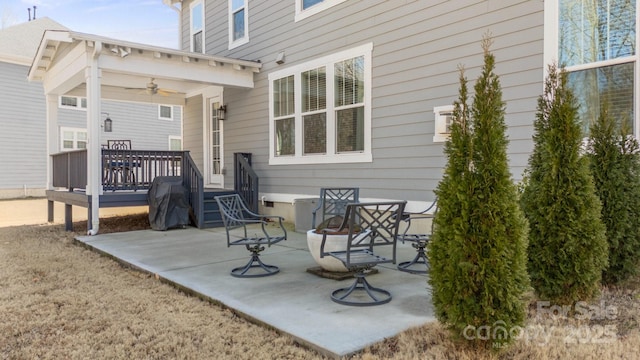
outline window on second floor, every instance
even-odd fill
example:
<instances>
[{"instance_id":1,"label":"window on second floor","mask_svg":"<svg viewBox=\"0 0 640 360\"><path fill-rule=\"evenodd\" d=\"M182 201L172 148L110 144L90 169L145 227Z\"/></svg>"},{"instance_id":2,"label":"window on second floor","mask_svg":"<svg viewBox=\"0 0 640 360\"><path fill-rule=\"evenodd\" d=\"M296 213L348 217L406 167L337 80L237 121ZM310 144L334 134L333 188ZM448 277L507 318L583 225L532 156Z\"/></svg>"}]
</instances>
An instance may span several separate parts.
<instances>
[{"instance_id":1,"label":"window on second floor","mask_svg":"<svg viewBox=\"0 0 640 360\"><path fill-rule=\"evenodd\" d=\"M248 0L229 0L229 48L233 48L246 43L249 41L248 18Z\"/></svg>"},{"instance_id":2,"label":"window on second floor","mask_svg":"<svg viewBox=\"0 0 640 360\"><path fill-rule=\"evenodd\" d=\"M197 1L192 3L190 7L190 43L191 51L201 53L205 53L204 42L204 6L202 1Z\"/></svg>"},{"instance_id":3,"label":"window on second floor","mask_svg":"<svg viewBox=\"0 0 640 360\"><path fill-rule=\"evenodd\" d=\"M270 164L303 164L365 162L371 162L371 60L372 44L367 44L356 48L321 58L270 74Z\"/></svg>"},{"instance_id":4,"label":"window on second floor","mask_svg":"<svg viewBox=\"0 0 640 360\"><path fill-rule=\"evenodd\" d=\"M347 0L296 0L295 4L296 8L295 15L295 22L299 21L323 11L341 3Z\"/></svg>"},{"instance_id":5,"label":"window on second floor","mask_svg":"<svg viewBox=\"0 0 640 360\"><path fill-rule=\"evenodd\" d=\"M169 105L158 105L158 115L159 119L166 120L173 120L173 107Z\"/></svg>"},{"instance_id":6,"label":"window on second floor","mask_svg":"<svg viewBox=\"0 0 640 360\"><path fill-rule=\"evenodd\" d=\"M87 133L86 129L60 127L61 135L61 150L64 151L78 150L87 148Z\"/></svg>"},{"instance_id":7,"label":"window on second floor","mask_svg":"<svg viewBox=\"0 0 640 360\"><path fill-rule=\"evenodd\" d=\"M86 110L87 106L87 102L86 98L82 97L68 96L60 96L59 99L59 107L62 108L68 108L82 110Z\"/></svg>"}]
</instances>

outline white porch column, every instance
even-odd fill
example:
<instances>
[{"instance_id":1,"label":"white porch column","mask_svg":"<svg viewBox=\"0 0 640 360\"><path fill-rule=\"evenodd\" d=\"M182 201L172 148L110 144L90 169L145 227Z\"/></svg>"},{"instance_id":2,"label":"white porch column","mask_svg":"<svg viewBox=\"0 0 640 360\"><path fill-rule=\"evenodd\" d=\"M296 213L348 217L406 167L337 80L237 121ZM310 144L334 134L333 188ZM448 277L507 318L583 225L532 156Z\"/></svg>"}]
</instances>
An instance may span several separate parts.
<instances>
[{"instance_id":1,"label":"white porch column","mask_svg":"<svg viewBox=\"0 0 640 360\"><path fill-rule=\"evenodd\" d=\"M58 116L58 94L47 94L46 97L46 154L47 157L46 162L46 172L47 176L46 183L46 190L53 190L53 167L51 155L59 152L59 139Z\"/></svg>"},{"instance_id":2,"label":"white porch column","mask_svg":"<svg viewBox=\"0 0 640 360\"><path fill-rule=\"evenodd\" d=\"M90 216L89 222L92 227L89 231L89 235L94 235L98 233L99 229L99 197L102 191L101 160L100 130L101 106L101 71L99 67L99 58L102 48L101 42L96 41L94 44L94 51L87 54L88 58L88 66L85 74L87 94L87 132L88 138L87 151L87 195L91 197Z\"/></svg>"}]
</instances>

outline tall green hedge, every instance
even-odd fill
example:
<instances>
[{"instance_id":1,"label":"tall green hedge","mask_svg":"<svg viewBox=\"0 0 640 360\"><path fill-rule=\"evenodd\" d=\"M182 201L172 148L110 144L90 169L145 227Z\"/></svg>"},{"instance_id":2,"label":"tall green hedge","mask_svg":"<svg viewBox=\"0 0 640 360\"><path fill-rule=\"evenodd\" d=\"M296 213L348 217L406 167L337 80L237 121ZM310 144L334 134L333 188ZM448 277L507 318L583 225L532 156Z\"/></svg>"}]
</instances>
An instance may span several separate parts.
<instances>
[{"instance_id":1,"label":"tall green hedge","mask_svg":"<svg viewBox=\"0 0 640 360\"><path fill-rule=\"evenodd\" d=\"M590 128L589 154L591 169L594 179L597 193L602 203L602 220L606 227L606 235L609 248L609 265L603 274L603 281L610 284L617 283L638 273L638 258L640 254L640 159L638 142L625 125L625 119L614 119L609 116L606 104L603 104L602 111L597 121Z\"/></svg>"},{"instance_id":2,"label":"tall green hedge","mask_svg":"<svg viewBox=\"0 0 640 360\"><path fill-rule=\"evenodd\" d=\"M518 205L516 188L511 179L508 165L505 110L499 78L494 72L495 59L489 50L490 40L483 41L484 61L482 72L475 85L472 105L468 106L467 81L461 69L459 97L456 101L450 141L444 146L448 161L443 178L436 190L438 209L434 221L434 233L428 252L431 268L429 282L432 288L432 298L438 319L457 334L481 346L492 347L501 346L511 341L518 328L524 324L525 312L522 296L529 286L526 268L527 225ZM511 336L495 330L511 331Z\"/></svg>"},{"instance_id":3,"label":"tall green hedge","mask_svg":"<svg viewBox=\"0 0 640 360\"><path fill-rule=\"evenodd\" d=\"M569 304L590 299L599 292L602 272L607 266L607 248L604 225L600 219L601 203L596 194L588 160L581 152L583 137L578 117L578 106L573 93L567 84L567 73L559 71L555 65L550 65L543 94L538 100L538 108L534 125L534 148L529 161L529 178L521 197L521 206L530 224L528 269L533 287L541 300L547 300L557 304Z\"/></svg>"}]
</instances>

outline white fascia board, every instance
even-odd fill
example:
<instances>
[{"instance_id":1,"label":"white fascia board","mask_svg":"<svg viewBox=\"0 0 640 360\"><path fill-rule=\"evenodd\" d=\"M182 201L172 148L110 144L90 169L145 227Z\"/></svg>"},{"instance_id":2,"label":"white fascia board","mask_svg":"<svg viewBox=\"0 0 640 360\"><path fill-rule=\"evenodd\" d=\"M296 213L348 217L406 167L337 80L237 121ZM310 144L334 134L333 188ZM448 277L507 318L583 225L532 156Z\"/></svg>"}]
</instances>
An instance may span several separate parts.
<instances>
[{"instance_id":1,"label":"white fascia board","mask_svg":"<svg viewBox=\"0 0 640 360\"><path fill-rule=\"evenodd\" d=\"M70 36L75 40L98 41L111 46L117 46L140 50L160 53L169 55L180 58L185 57L195 59L204 62L215 62L223 64L237 65L249 68L254 72L258 72L262 67L261 62L222 57L167 48L150 45L131 42L94 35L75 32L70 32Z\"/></svg>"},{"instance_id":2,"label":"white fascia board","mask_svg":"<svg viewBox=\"0 0 640 360\"><path fill-rule=\"evenodd\" d=\"M44 32L44 33L36 54L32 60L31 67L28 74L28 79L31 81L39 80L37 78L38 68L38 64L49 50L47 48L51 42L60 42L71 43L73 40L70 35L69 31L48 30Z\"/></svg>"},{"instance_id":3,"label":"white fascia board","mask_svg":"<svg viewBox=\"0 0 640 360\"><path fill-rule=\"evenodd\" d=\"M64 94L72 89L85 82L84 70L88 65L86 47L84 43L77 43L73 49L63 58L53 62L52 66L46 72L42 80L44 89L46 94L51 93Z\"/></svg>"}]
</instances>

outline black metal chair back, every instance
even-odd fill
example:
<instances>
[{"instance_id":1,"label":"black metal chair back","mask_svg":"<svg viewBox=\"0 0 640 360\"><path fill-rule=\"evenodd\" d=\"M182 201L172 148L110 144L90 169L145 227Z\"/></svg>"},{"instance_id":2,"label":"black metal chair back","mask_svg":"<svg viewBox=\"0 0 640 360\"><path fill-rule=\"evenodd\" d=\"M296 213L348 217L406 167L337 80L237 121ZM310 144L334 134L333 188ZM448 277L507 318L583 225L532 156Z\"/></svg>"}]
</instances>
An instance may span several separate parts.
<instances>
[{"instance_id":1,"label":"black metal chair back","mask_svg":"<svg viewBox=\"0 0 640 360\"><path fill-rule=\"evenodd\" d=\"M232 194L230 195L223 195L215 197L226 232L228 247L234 245L241 245L245 246L247 250L251 252L251 258L245 266L235 268L231 271L231 275L237 277L259 277L273 275L279 272L279 267L265 264L259 259L259 253L265 249L265 245L270 246L279 242L287 239L287 231L283 224L284 218L279 216L271 215L260 215L249 210L238 194ZM256 235L248 236L250 231ZM276 226L267 226L274 223Z\"/></svg>"},{"instance_id":2,"label":"black metal chair back","mask_svg":"<svg viewBox=\"0 0 640 360\"><path fill-rule=\"evenodd\" d=\"M115 150L131 150L131 140L107 140L107 148Z\"/></svg>"},{"instance_id":3,"label":"black metal chair back","mask_svg":"<svg viewBox=\"0 0 640 360\"><path fill-rule=\"evenodd\" d=\"M348 203L355 203L359 202L359 188L355 187L348 187L346 188L321 188L320 193L320 197L318 205L312 212L312 228L314 228L328 218L335 216L344 216ZM318 213L320 217L316 223Z\"/></svg>"},{"instance_id":4,"label":"black metal chair back","mask_svg":"<svg viewBox=\"0 0 640 360\"><path fill-rule=\"evenodd\" d=\"M391 294L386 290L371 286L365 278L368 270L379 264L396 262L396 243L398 236L399 228L406 201L392 201L386 202L352 203L347 205L343 222L338 229L323 229L323 239L320 250L321 257L331 256L341 261L349 271L354 272L355 280L352 286L334 291L331 296L333 301L347 305L364 306L384 304L391 300ZM334 233L340 233L348 230L346 250L325 252L324 248L327 237ZM363 300L362 296L356 295L364 293L369 296ZM383 248L387 248L387 252L382 252Z\"/></svg>"}]
</instances>

